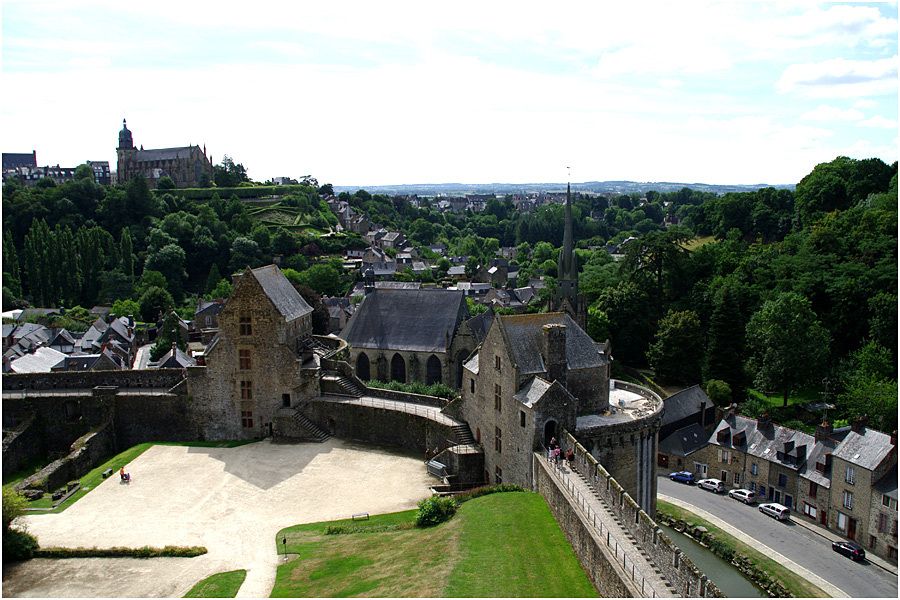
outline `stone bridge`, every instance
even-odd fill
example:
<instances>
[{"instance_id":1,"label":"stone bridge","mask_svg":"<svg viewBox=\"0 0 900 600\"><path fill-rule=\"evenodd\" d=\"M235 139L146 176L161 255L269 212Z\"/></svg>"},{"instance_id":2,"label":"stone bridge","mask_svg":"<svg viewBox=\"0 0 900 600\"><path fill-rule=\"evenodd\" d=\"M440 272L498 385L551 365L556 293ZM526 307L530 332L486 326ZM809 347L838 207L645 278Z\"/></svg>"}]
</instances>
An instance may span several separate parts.
<instances>
[{"instance_id":1,"label":"stone bridge","mask_svg":"<svg viewBox=\"0 0 900 600\"><path fill-rule=\"evenodd\" d=\"M575 460L570 464L555 464L536 452L533 457L536 490L543 495L585 570L603 597L722 597L723 593L679 549L606 470L569 433L563 432L562 447L574 450Z\"/></svg>"}]
</instances>

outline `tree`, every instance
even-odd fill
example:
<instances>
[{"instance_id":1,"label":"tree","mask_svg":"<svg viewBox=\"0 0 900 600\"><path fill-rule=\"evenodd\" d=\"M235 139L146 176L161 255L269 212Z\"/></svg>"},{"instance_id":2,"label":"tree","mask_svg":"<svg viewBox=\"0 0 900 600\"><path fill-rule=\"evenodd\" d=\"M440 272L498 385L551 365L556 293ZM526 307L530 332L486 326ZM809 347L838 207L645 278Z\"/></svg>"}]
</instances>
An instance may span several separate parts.
<instances>
[{"instance_id":1,"label":"tree","mask_svg":"<svg viewBox=\"0 0 900 600\"><path fill-rule=\"evenodd\" d=\"M331 263L318 263L313 265L301 274L302 282L317 292L324 295L331 296L340 296L345 292L343 280L341 271Z\"/></svg>"},{"instance_id":2,"label":"tree","mask_svg":"<svg viewBox=\"0 0 900 600\"><path fill-rule=\"evenodd\" d=\"M848 356L841 364L839 370L840 385L842 389L838 396L838 407L851 419L865 415L869 417L871 425L882 431L891 431L897 428L898 389L896 378L896 364L890 351L872 340Z\"/></svg>"},{"instance_id":3,"label":"tree","mask_svg":"<svg viewBox=\"0 0 900 600\"><path fill-rule=\"evenodd\" d=\"M830 337L827 331L819 322L809 302L805 297L793 292L778 294L774 299L765 302L759 311L752 316L746 330L747 342L750 353L748 368L754 376L755 384L765 390L780 390L783 397L783 405L787 406L789 394L803 385L819 380L827 359Z\"/></svg>"},{"instance_id":4,"label":"tree","mask_svg":"<svg viewBox=\"0 0 900 600\"><path fill-rule=\"evenodd\" d=\"M208 298L213 299L222 299L230 297L233 290L233 286L228 280L223 278L214 286L208 295Z\"/></svg>"},{"instance_id":5,"label":"tree","mask_svg":"<svg viewBox=\"0 0 900 600\"><path fill-rule=\"evenodd\" d=\"M716 379L709 379L704 386L707 395L714 404L718 406L726 406L731 404L732 400L732 390L728 383L724 381Z\"/></svg>"},{"instance_id":6,"label":"tree","mask_svg":"<svg viewBox=\"0 0 900 600\"><path fill-rule=\"evenodd\" d=\"M157 190L164 191L172 190L176 189L176 185L172 178L168 176L162 176L157 182Z\"/></svg>"},{"instance_id":7,"label":"tree","mask_svg":"<svg viewBox=\"0 0 900 600\"><path fill-rule=\"evenodd\" d=\"M747 384L747 379L744 367L745 355L745 323L734 284L726 283L720 289L715 297L709 324L704 373L704 377L709 380L721 380L726 382L734 395L732 400L743 400Z\"/></svg>"},{"instance_id":8,"label":"tree","mask_svg":"<svg viewBox=\"0 0 900 600\"><path fill-rule=\"evenodd\" d=\"M140 304L136 301L132 299L118 299L113 302L111 309L111 313L117 317L140 315Z\"/></svg>"},{"instance_id":9,"label":"tree","mask_svg":"<svg viewBox=\"0 0 900 600\"><path fill-rule=\"evenodd\" d=\"M254 268L261 265L261 252L258 244L253 240L243 237L238 237L234 239L231 248L231 259L229 265L231 272L241 271L248 266Z\"/></svg>"},{"instance_id":10,"label":"tree","mask_svg":"<svg viewBox=\"0 0 900 600\"><path fill-rule=\"evenodd\" d=\"M163 274L157 271L149 270L145 270L142 274L138 283L135 287L135 294L139 297L143 295L146 291L152 287L159 287L163 289L166 289L167 282Z\"/></svg>"},{"instance_id":11,"label":"tree","mask_svg":"<svg viewBox=\"0 0 900 600\"><path fill-rule=\"evenodd\" d=\"M245 168L242 164L236 164L230 156L226 155L223 158L222 163L213 167L213 179L217 187L236 187L241 183L250 181Z\"/></svg>"},{"instance_id":12,"label":"tree","mask_svg":"<svg viewBox=\"0 0 900 600\"><path fill-rule=\"evenodd\" d=\"M160 329L157 339L150 352L150 360L157 361L170 350L173 344L183 351L186 347L186 341L182 334L178 316L173 310L167 314Z\"/></svg>"},{"instance_id":13,"label":"tree","mask_svg":"<svg viewBox=\"0 0 900 600\"><path fill-rule=\"evenodd\" d=\"M166 290L156 286L148 288L139 299L140 313L142 320L146 322L155 322L164 314L172 310L174 306L174 301L171 294Z\"/></svg>"},{"instance_id":14,"label":"tree","mask_svg":"<svg viewBox=\"0 0 900 600\"><path fill-rule=\"evenodd\" d=\"M169 243L155 252L148 253L145 265L145 270L153 270L162 273L168 284L168 290L176 297L181 297L183 281L186 276L185 267L186 258L185 251L175 243Z\"/></svg>"},{"instance_id":15,"label":"tree","mask_svg":"<svg viewBox=\"0 0 900 600\"><path fill-rule=\"evenodd\" d=\"M698 315L692 311L670 311L660 320L654 341L650 346L647 353L648 362L662 381L673 383L693 383L700 380L703 351L701 323Z\"/></svg>"},{"instance_id":16,"label":"tree","mask_svg":"<svg viewBox=\"0 0 900 600\"><path fill-rule=\"evenodd\" d=\"M134 275L134 261L133 244L131 234L128 228L123 228L120 237L120 253L123 273L131 279Z\"/></svg>"},{"instance_id":17,"label":"tree","mask_svg":"<svg viewBox=\"0 0 900 600\"><path fill-rule=\"evenodd\" d=\"M587 332L595 341L602 342L610 338L610 322L607 314L595 304L588 307L587 316Z\"/></svg>"}]
</instances>

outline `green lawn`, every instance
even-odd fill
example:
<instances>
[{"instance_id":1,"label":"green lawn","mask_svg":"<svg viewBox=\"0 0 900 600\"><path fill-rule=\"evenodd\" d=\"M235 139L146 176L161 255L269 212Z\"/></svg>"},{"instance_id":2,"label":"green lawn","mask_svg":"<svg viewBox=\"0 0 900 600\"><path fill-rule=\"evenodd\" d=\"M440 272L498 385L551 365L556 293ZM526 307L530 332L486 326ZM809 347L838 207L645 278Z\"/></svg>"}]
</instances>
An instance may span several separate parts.
<instances>
[{"instance_id":1,"label":"green lawn","mask_svg":"<svg viewBox=\"0 0 900 600\"><path fill-rule=\"evenodd\" d=\"M695 250L709 243L712 243L716 241L714 236L704 236L700 237L696 237L686 243L684 247L689 251Z\"/></svg>"},{"instance_id":2,"label":"green lawn","mask_svg":"<svg viewBox=\"0 0 900 600\"><path fill-rule=\"evenodd\" d=\"M669 503L657 500L657 512L682 520L690 524L703 526L719 541L723 543L737 553L747 557L754 566L782 585L795 597L830 597L824 591L807 580L787 568L774 559L765 555L751 546L739 540L691 512Z\"/></svg>"},{"instance_id":3,"label":"green lawn","mask_svg":"<svg viewBox=\"0 0 900 600\"><path fill-rule=\"evenodd\" d=\"M246 570L237 570L233 571L217 573L200 581L191 588L184 597L187 598L230 598L235 597L247 574Z\"/></svg>"},{"instance_id":4,"label":"green lawn","mask_svg":"<svg viewBox=\"0 0 900 600\"><path fill-rule=\"evenodd\" d=\"M81 488L55 509L41 512L58 513L63 511L100 484L103 480L102 474L107 468L114 471L112 477L118 477L118 471L120 467L125 466L134 460L149 448L155 445L202 447L234 447L253 442L257 440L238 440L236 441L208 442L147 442L136 445L112 457L80 478ZM28 503L28 508L51 508L53 504L50 494L45 494L42 498ZM3 487L10 487L18 483L19 479L5 483Z\"/></svg>"},{"instance_id":5,"label":"green lawn","mask_svg":"<svg viewBox=\"0 0 900 600\"><path fill-rule=\"evenodd\" d=\"M284 551L281 540L287 536L287 552L299 557L278 567L272 597L339 597L354 596L401 597L597 597L596 592L541 496L530 492L512 492L488 495L465 502L452 520L436 527L425 529L412 528L415 510L376 516L367 521L343 521L302 525L282 530L277 537L278 552ZM328 524L371 528L371 532L334 535L323 535Z\"/></svg>"}]
</instances>

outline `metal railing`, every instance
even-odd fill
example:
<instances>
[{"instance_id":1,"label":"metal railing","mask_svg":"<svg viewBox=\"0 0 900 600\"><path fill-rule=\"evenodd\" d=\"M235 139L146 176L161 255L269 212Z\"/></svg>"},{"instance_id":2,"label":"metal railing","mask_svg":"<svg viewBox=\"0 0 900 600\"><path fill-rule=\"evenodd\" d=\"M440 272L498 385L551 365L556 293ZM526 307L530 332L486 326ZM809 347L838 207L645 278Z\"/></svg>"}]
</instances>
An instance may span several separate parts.
<instances>
[{"instance_id":1,"label":"metal railing","mask_svg":"<svg viewBox=\"0 0 900 600\"><path fill-rule=\"evenodd\" d=\"M395 400L364 396L358 398L347 396L341 396L340 402L348 403L371 407L397 411L420 416L445 425L451 426L460 424L459 422L443 413L439 409L429 406Z\"/></svg>"},{"instance_id":2,"label":"metal railing","mask_svg":"<svg viewBox=\"0 0 900 600\"><path fill-rule=\"evenodd\" d=\"M575 470L567 470L563 465L566 461L561 456L559 461L548 460L546 453L540 457L550 466L549 470L561 485L575 501L572 505L575 509L579 510L585 518L585 522L589 524L610 549L626 574L630 574L631 579L635 584L640 583L641 594L646 597L646 592L650 591L653 598L658 597L654 584L643 577L643 570L647 568L647 560L642 567L625 550L625 545L619 543L618 539L611 532L609 526L603 523L602 518L598 519L598 513L594 511L586 495L582 493L577 484L568 477ZM603 502L591 493L590 498L599 502ZM590 491L590 486L585 482L581 483Z\"/></svg>"}]
</instances>

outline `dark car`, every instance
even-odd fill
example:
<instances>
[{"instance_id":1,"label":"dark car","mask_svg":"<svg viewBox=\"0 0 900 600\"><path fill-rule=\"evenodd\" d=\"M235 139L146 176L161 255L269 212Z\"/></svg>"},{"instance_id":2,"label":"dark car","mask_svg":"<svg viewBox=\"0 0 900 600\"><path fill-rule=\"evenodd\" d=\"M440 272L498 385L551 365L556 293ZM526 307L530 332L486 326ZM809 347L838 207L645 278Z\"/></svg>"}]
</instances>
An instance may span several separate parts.
<instances>
[{"instance_id":1,"label":"dark car","mask_svg":"<svg viewBox=\"0 0 900 600\"><path fill-rule=\"evenodd\" d=\"M832 549L836 552L848 557L855 561L862 561L865 557L865 550L857 543L850 541L841 540L832 542Z\"/></svg>"},{"instance_id":2,"label":"dark car","mask_svg":"<svg viewBox=\"0 0 900 600\"><path fill-rule=\"evenodd\" d=\"M694 476L692 472L686 471L681 471L679 472L674 472L669 475L669 477L672 481L676 481L688 484L694 484Z\"/></svg>"}]
</instances>

